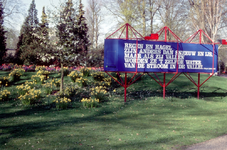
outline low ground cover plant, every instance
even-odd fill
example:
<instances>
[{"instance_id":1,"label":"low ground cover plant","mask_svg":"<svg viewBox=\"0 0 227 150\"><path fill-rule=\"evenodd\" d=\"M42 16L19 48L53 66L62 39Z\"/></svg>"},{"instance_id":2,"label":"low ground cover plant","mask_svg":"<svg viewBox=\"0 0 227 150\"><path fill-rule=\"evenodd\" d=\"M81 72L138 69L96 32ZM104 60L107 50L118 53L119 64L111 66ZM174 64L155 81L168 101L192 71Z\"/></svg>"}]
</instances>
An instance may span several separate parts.
<instances>
[{"instance_id":1,"label":"low ground cover plant","mask_svg":"<svg viewBox=\"0 0 227 150\"><path fill-rule=\"evenodd\" d=\"M0 87L4 86L8 86L10 81L9 82L10 78L9 76L1 76L0 79Z\"/></svg>"},{"instance_id":2,"label":"low ground cover plant","mask_svg":"<svg viewBox=\"0 0 227 150\"><path fill-rule=\"evenodd\" d=\"M76 71L73 71L67 76L71 78L70 79L74 82L76 82L77 79L83 76L83 74L78 71L74 70Z\"/></svg>"},{"instance_id":3,"label":"low ground cover plant","mask_svg":"<svg viewBox=\"0 0 227 150\"><path fill-rule=\"evenodd\" d=\"M53 102L55 103L57 109L68 109L66 108L70 105L71 99L70 99L66 97L62 97L58 96Z\"/></svg>"},{"instance_id":4,"label":"low ground cover plant","mask_svg":"<svg viewBox=\"0 0 227 150\"><path fill-rule=\"evenodd\" d=\"M96 97L91 97L89 98L83 98L81 101L84 107L89 108L97 107L99 102L100 102L99 99L94 98Z\"/></svg>"},{"instance_id":5,"label":"low ground cover plant","mask_svg":"<svg viewBox=\"0 0 227 150\"><path fill-rule=\"evenodd\" d=\"M94 98L100 101L101 102L105 100L105 97L107 93L106 87L102 86L97 86L93 88L91 88L91 96L94 100Z\"/></svg>"},{"instance_id":6,"label":"low ground cover plant","mask_svg":"<svg viewBox=\"0 0 227 150\"><path fill-rule=\"evenodd\" d=\"M17 69L13 69L15 70L11 71L9 75L10 81L18 81L23 74L24 74L25 70L21 68Z\"/></svg>"},{"instance_id":7,"label":"low ground cover plant","mask_svg":"<svg viewBox=\"0 0 227 150\"><path fill-rule=\"evenodd\" d=\"M25 84L23 84L16 87L18 95L18 96L25 95L30 89L31 91L31 86L27 83Z\"/></svg>"},{"instance_id":8,"label":"low ground cover plant","mask_svg":"<svg viewBox=\"0 0 227 150\"><path fill-rule=\"evenodd\" d=\"M9 94L10 96L11 92L5 89L6 90L1 90L0 93L0 101L5 101L9 99Z\"/></svg>"},{"instance_id":9,"label":"low ground cover plant","mask_svg":"<svg viewBox=\"0 0 227 150\"><path fill-rule=\"evenodd\" d=\"M91 70L91 68L89 68L83 67L85 68L81 68L80 71L84 77L86 77L90 76Z\"/></svg>"},{"instance_id":10,"label":"low ground cover plant","mask_svg":"<svg viewBox=\"0 0 227 150\"><path fill-rule=\"evenodd\" d=\"M41 86L45 87L44 88L46 94L49 95L53 92L52 91L56 89L56 84L53 82L47 82Z\"/></svg>"},{"instance_id":11,"label":"low ground cover plant","mask_svg":"<svg viewBox=\"0 0 227 150\"><path fill-rule=\"evenodd\" d=\"M37 75L32 75L31 79L32 79L34 83L39 84L40 84L40 85L44 83L45 77L45 75L42 75L38 74L40 75L35 74Z\"/></svg>"},{"instance_id":12,"label":"low ground cover plant","mask_svg":"<svg viewBox=\"0 0 227 150\"><path fill-rule=\"evenodd\" d=\"M27 105L32 105L38 102L40 102L41 94L41 90L30 89L30 90L23 95L21 95L18 97L19 99L22 103L24 105L29 106Z\"/></svg>"},{"instance_id":13,"label":"low ground cover plant","mask_svg":"<svg viewBox=\"0 0 227 150\"><path fill-rule=\"evenodd\" d=\"M76 81L77 85L80 87L84 87L88 85L88 79L83 77L79 77L81 78L77 78Z\"/></svg>"}]
</instances>

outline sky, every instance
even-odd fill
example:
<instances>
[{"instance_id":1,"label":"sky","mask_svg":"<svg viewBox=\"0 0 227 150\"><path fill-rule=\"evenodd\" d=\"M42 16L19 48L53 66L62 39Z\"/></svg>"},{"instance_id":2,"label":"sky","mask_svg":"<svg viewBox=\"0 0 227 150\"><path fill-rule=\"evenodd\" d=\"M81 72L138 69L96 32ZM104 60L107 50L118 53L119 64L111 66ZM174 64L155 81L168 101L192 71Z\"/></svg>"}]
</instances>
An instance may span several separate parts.
<instances>
[{"instance_id":1,"label":"sky","mask_svg":"<svg viewBox=\"0 0 227 150\"><path fill-rule=\"evenodd\" d=\"M54 4L58 4L60 0L39 0L35 0L36 8L38 11L38 16L41 16L43 6L48 7L49 6L50 7L52 3ZM32 1L33 0L21 0L26 6L27 9L26 10L28 11L30 5ZM85 5L86 0L82 0L82 3ZM62 1L64 0L61 0Z\"/></svg>"},{"instance_id":2,"label":"sky","mask_svg":"<svg viewBox=\"0 0 227 150\"><path fill-rule=\"evenodd\" d=\"M51 8L52 8L51 4L58 5L60 1L62 2L66 0L35 0L36 8L38 12L39 23L41 20L41 18L43 6L45 6L46 11L48 7ZM105 23L101 26L102 31L101 29L100 33L101 32L99 40L105 39L104 38L105 34L109 32L111 30L110 28L112 24L111 25L109 21L107 26ZM27 14L29 8L32 1L33 0L20 0L25 4L24 8L25 6L25 13ZM26 16L25 15L23 19L21 19L21 22L19 26L17 26L17 29L19 32L24 21ZM84 10L86 10L87 2L87 0L82 0L82 2L84 5ZM105 15L104 20L106 20L107 18L111 18L107 15Z\"/></svg>"},{"instance_id":3,"label":"sky","mask_svg":"<svg viewBox=\"0 0 227 150\"><path fill-rule=\"evenodd\" d=\"M47 7L51 8L51 4L55 4L53 5L57 4L55 5L59 4L59 1L64 1L62 0L35 0L36 8L38 12L38 17L40 22L41 21L40 17L41 18L43 6L45 6L45 8L49 8ZM23 4L24 2L25 6L25 10L27 14L29 8L32 1L33 0L21 0ZM82 2L86 8L86 0L82 0ZM22 25L24 20L20 20L22 21L21 24ZM19 29L20 31L20 27L18 27Z\"/></svg>"}]
</instances>

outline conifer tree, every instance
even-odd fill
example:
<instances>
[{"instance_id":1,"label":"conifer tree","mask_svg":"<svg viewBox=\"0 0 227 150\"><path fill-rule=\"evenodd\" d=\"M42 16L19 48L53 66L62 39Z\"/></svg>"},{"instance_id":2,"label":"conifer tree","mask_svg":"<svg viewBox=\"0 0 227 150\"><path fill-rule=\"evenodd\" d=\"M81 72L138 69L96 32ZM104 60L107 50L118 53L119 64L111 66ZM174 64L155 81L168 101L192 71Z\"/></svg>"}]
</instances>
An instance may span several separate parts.
<instances>
[{"instance_id":1,"label":"conifer tree","mask_svg":"<svg viewBox=\"0 0 227 150\"><path fill-rule=\"evenodd\" d=\"M58 37L57 48L57 52L55 52L55 56L60 60L61 68L61 76L60 93L63 93L63 77L64 79L63 66L66 65L73 65L77 58L78 60L80 57L78 54L81 50L77 48L78 46L78 29L76 17L76 12L73 6L72 0L68 0L65 7L60 13L60 20L57 26L57 30L56 35Z\"/></svg>"},{"instance_id":2,"label":"conifer tree","mask_svg":"<svg viewBox=\"0 0 227 150\"><path fill-rule=\"evenodd\" d=\"M49 37L49 31L48 33L49 27L49 26L46 13L45 12L45 7L43 7L41 19L40 28L41 32L44 37L46 37L47 41Z\"/></svg>"},{"instance_id":3,"label":"conifer tree","mask_svg":"<svg viewBox=\"0 0 227 150\"><path fill-rule=\"evenodd\" d=\"M4 11L3 10L3 5L1 1L0 4L0 64L4 63L3 62L3 57L5 56L6 50L6 39L5 35L6 31L4 31L3 22L4 24L4 19L3 15Z\"/></svg>"},{"instance_id":4,"label":"conifer tree","mask_svg":"<svg viewBox=\"0 0 227 150\"><path fill-rule=\"evenodd\" d=\"M80 0L79 5L79 11L77 17L78 34L78 41L79 39L78 45L78 49L82 49L81 50L85 56L87 54L88 46L90 45L89 40L88 33L88 29L85 17L84 16L85 13L83 9L83 5L81 1L82 0Z\"/></svg>"},{"instance_id":5,"label":"conifer tree","mask_svg":"<svg viewBox=\"0 0 227 150\"><path fill-rule=\"evenodd\" d=\"M61 76L60 89L60 93L63 94L64 76L63 70L63 66L74 66L75 64L79 64L84 61L84 57L81 56L87 51L88 36L82 34L87 34L87 30L88 30L86 26L85 19L83 16L84 12L82 9L82 5L80 0L80 10L76 11L74 6L72 2L72 0L68 0L63 8L60 12L60 17L58 20L56 27L56 41L50 40L49 41L45 40L45 37L39 34L35 34L35 36L39 38L39 42L41 46L46 47L47 47L45 53L49 55L50 57L54 57L58 60L59 60L61 67ZM54 16L58 16L55 13ZM80 11L80 16L79 14Z\"/></svg>"},{"instance_id":6,"label":"conifer tree","mask_svg":"<svg viewBox=\"0 0 227 150\"><path fill-rule=\"evenodd\" d=\"M78 36L78 29L77 20L76 15L77 17L76 11L72 2L72 0L68 0L60 12L59 15L54 14L55 18L53 18L58 20L56 27L56 34L55 32L56 39L54 40L46 40L46 39L45 35L39 34L35 34L35 36L39 38L39 41L40 45L46 49L45 53L50 57L54 57L55 59L59 60L61 67L61 76L60 89L60 93L63 94L63 86L64 82L63 81L64 75L63 70L63 66L70 66L74 65L76 61L80 60L80 54L78 53L82 50L77 48L79 43ZM56 16L60 16L57 19Z\"/></svg>"},{"instance_id":7,"label":"conifer tree","mask_svg":"<svg viewBox=\"0 0 227 150\"><path fill-rule=\"evenodd\" d=\"M39 33L40 37L41 35L44 41L45 39L46 43L49 43L49 26L46 13L45 12L45 7L43 7L41 19L41 24L40 22L39 27L37 33L38 35ZM48 48L47 45L44 45L44 42L42 47L41 45L39 51L36 51L40 53L38 54L41 58L43 61L48 62L49 60L47 55L49 54L46 54L47 48ZM38 40L36 41L38 45L40 45L39 41Z\"/></svg>"},{"instance_id":8,"label":"conifer tree","mask_svg":"<svg viewBox=\"0 0 227 150\"><path fill-rule=\"evenodd\" d=\"M22 46L23 42L22 43L23 38L23 34L21 30L20 32L20 36L19 34L18 40L17 47L15 55L15 62L20 65L24 64L23 63L23 60L20 58L22 51L20 47Z\"/></svg>"},{"instance_id":9,"label":"conifer tree","mask_svg":"<svg viewBox=\"0 0 227 150\"><path fill-rule=\"evenodd\" d=\"M18 50L20 54L20 59L24 61L24 63L29 64L34 63L32 64L36 64L38 61L37 51L39 48L39 47L36 41L37 41L36 37L34 37L33 33L36 32L39 26L39 23L37 15L37 11L35 3L35 0L32 0L32 2L28 11L28 15L26 18L24 23L23 23L19 39L18 46Z\"/></svg>"}]
</instances>

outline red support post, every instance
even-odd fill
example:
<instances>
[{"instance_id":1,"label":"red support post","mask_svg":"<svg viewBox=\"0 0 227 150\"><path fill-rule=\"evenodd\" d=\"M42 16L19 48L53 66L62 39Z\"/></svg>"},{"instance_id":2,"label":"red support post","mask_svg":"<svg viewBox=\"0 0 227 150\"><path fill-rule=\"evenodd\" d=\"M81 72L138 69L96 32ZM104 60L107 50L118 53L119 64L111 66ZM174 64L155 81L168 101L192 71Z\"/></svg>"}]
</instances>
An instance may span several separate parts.
<instances>
[{"instance_id":1,"label":"red support post","mask_svg":"<svg viewBox=\"0 0 227 150\"><path fill-rule=\"evenodd\" d=\"M118 71L117 73L122 83L123 86L124 84L124 83Z\"/></svg>"},{"instance_id":2,"label":"red support post","mask_svg":"<svg viewBox=\"0 0 227 150\"><path fill-rule=\"evenodd\" d=\"M178 59L179 47L179 43L177 41L177 63L176 68L177 66L176 71L178 74L178 65L179 67L178 63Z\"/></svg>"},{"instance_id":3,"label":"red support post","mask_svg":"<svg viewBox=\"0 0 227 150\"><path fill-rule=\"evenodd\" d=\"M165 42L167 42L167 27L165 27Z\"/></svg>"},{"instance_id":4,"label":"red support post","mask_svg":"<svg viewBox=\"0 0 227 150\"><path fill-rule=\"evenodd\" d=\"M200 86L200 73L198 73L198 82L197 89L198 87L197 92L197 99L199 99Z\"/></svg>"},{"instance_id":5,"label":"red support post","mask_svg":"<svg viewBox=\"0 0 227 150\"><path fill-rule=\"evenodd\" d=\"M163 99L165 99L165 93L166 83L165 79L166 77L166 73L164 73L163 84Z\"/></svg>"},{"instance_id":6,"label":"red support post","mask_svg":"<svg viewBox=\"0 0 227 150\"><path fill-rule=\"evenodd\" d=\"M111 75L106 71L105 71L108 75L120 85L123 87L125 86L117 80Z\"/></svg>"},{"instance_id":7,"label":"red support post","mask_svg":"<svg viewBox=\"0 0 227 150\"><path fill-rule=\"evenodd\" d=\"M212 76L214 73L214 54L215 46L213 42L213 55L212 68Z\"/></svg>"},{"instance_id":8,"label":"red support post","mask_svg":"<svg viewBox=\"0 0 227 150\"><path fill-rule=\"evenodd\" d=\"M138 40L136 40L136 72L137 74L138 64Z\"/></svg>"},{"instance_id":9,"label":"red support post","mask_svg":"<svg viewBox=\"0 0 227 150\"><path fill-rule=\"evenodd\" d=\"M124 102L126 102L126 98L127 90L127 73L125 73L125 79L124 92Z\"/></svg>"},{"instance_id":10,"label":"red support post","mask_svg":"<svg viewBox=\"0 0 227 150\"><path fill-rule=\"evenodd\" d=\"M141 75L136 79L132 82L130 80L128 87L138 80L143 74L144 76L144 73Z\"/></svg>"},{"instance_id":11,"label":"red support post","mask_svg":"<svg viewBox=\"0 0 227 150\"><path fill-rule=\"evenodd\" d=\"M120 35L119 34L119 38L120 40L121 36L123 33L126 27L125 25Z\"/></svg>"},{"instance_id":12,"label":"red support post","mask_svg":"<svg viewBox=\"0 0 227 150\"><path fill-rule=\"evenodd\" d=\"M128 40L128 28L129 24L127 22L126 24L126 40Z\"/></svg>"},{"instance_id":13,"label":"red support post","mask_svg":"<svg viewBox=\"0 0 227 150\"><path fill-rule=\"evenodd\" d=\"M176 79L182 74L180 72L178 75L178 72L176 73L175 74L171 79L166 85L166 87Z\"/></svg>"},{"instance_id":14,"label":"red support post","mask_svg":"<svg viewBox=\"0 0 227 150\"><path fill-rule=\"evenodd\" d=\"M161 86L163 87L162 83L161 83L159 79L159 82L152 76L148 73L147 73L149 76Z\"/></svg>"}]
</instances>

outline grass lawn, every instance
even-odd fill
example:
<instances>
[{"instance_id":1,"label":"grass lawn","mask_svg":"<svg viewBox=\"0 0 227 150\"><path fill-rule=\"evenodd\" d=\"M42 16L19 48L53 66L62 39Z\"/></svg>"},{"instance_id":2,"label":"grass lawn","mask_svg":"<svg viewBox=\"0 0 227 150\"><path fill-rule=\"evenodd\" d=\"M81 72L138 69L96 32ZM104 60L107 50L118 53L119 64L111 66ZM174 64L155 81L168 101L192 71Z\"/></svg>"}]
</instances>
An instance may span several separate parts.
<instances>
[{"instance_id":1,"label":"grass lawn","mask_svg":"<svg viewBox=\"0 0 227 150\"><path fill-rule=\"evenodd\" d=\"M116 93L112 92L108 94L108 101L101 104L100 107L87 109L83 107L81 103L77 101L73 101L73 107L66 110L59 111L55 108L49 108L37 106L29 107L21 106L17 99L0 103L0 149L14 150L17 149L27 150L36 149L66 149L71 150L78 149L82 150L97 149L118 149L139 150L137 149L162 150L183 149L187 146L214 138L227 133L227 79L220 77L213 77L201 87L200 100L197 99L197 87L182 75L167 87L166 92L166 99L162 100L162 88L146 74L142 79L130 86L127 90L127 102L124 104L124 90L121 86L116 89ZM25 76L15 84L20 84L29 79L32 73ZM201 81L205 80L208 75L201 75ZM173 75L167 75L167 80L170 80ZM13 89L15 85L11 85L8 89ZM5 73L0 71L0 75ZM192 75L196 81L196 76Z\"/></svg>"}]
</instances>

